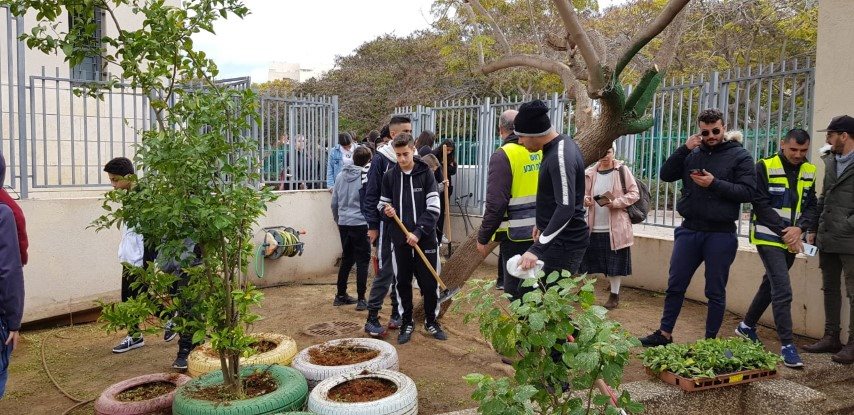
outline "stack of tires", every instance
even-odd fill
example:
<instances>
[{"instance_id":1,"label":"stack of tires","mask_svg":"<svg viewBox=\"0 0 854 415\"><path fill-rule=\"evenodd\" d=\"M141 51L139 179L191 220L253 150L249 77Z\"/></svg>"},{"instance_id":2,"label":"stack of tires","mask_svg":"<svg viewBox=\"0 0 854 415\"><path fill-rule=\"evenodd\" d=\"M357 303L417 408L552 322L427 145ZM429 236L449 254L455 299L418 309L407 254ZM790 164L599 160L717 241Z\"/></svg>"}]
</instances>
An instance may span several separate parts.
<instances>
[{"instance_id":1,"label":"stack of tires","mask_svg":"<svg viewBox=\"0 0 854 415\"><path fill-rule=\"evenodd\" d=\"M308 410L312 413L322 415L408 415L418 413L418 403L416 386L412 379L397 371L399 367L398 356L395 348L387 342L368 338L350 338L334 340L306 348L294 357L292 367L302 373L306 379L311 390L308 400ZM390 396L370 402L354 403L336 402L328 397L330 390L343 383L359 378L379 378L393 383L396 387L396 392ZM355 364L338 366L322 366L311 363L309 352L312 348L339 345L343 343L373 349L380 352L377 356L367 361Z\"/></svg>"}]
</instances>

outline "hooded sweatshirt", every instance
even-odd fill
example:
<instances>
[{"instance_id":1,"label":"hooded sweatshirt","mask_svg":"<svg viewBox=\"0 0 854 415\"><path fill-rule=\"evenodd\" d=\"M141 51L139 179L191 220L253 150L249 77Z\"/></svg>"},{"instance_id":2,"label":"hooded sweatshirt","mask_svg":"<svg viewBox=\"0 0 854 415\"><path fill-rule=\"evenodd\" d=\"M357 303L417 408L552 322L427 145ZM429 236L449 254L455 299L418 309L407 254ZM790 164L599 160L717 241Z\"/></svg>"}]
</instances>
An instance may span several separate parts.
<instances>
[{"instance_id":1,"label":"hooded sweatshirt","mask_svg":"<svg viewBox=\"0 0 854 415\"><path fill-rule=\"evenodd\" d=\"M365 188L363 213L369 229L378 231L381 218L380 212L375 209L379 202L383 177L386 172L393 166L397 164L396 154L392 145L386 144L378 149L371 161L367 176L367 182Z\"/></svg>"},{"instance_id":2,"label":"hooded sweatshirt","mask_svg":"<svg viewBox=\"0 0 854 415\"><path fill-rule=\"evenodd\" d=\"M4 203L0 203L0 318L6 325L10 331L16 331L20 329L24 305L24 294L23 267L20 255L15 219L12 209Z\"/></svg>"},{"instance_id":3,"label":"hooded sweatshirt","mask_svg":"<svg viewBox=\"0 0 854 415\"><path fill-rule=\"evenodd\" d=\"M440 201L434 176L427 164L416 158L411 172L405 173L397 163L383 176L381 197L377 206L377 212L387 224L393 245L406 245L406 236L400 228L383 211L388 204L392 205L398 216L409 231L419 238L419 244L423 247L435 247L436 241L436 228L440 212Z\"/></svg>"},{"instance_id":4,"label":"hooded sweatshirt","mask_svg":"<svg viewBox=\"0 0 854 415\"><path fill-rule=\"evenodd\" d=\"M347 226L364 226L367 224L361 209L361 204L360 189L362 188L361 177L361 167L351 164L344 166L335 180L332 196L332 202L331 204L333 216L338 225Z\"/></svg>"},{"instance_id":5,"label":"hooded sweatshirt","mask_svg":"<svg viewBox=\"0 0 854 415\"><path fill-rule=\"evenodd\" d=\"M28 240L26 230L26 224L24 215L22 210L12 197L1 187L5 182L6 164L5 159L1 153L0 155L0 203L6 204L12 211L14 216L17 230L19 248L22 265L26 265L28 261L28 256L27 252L28 246Z\"/></svg>"}]
</instances>

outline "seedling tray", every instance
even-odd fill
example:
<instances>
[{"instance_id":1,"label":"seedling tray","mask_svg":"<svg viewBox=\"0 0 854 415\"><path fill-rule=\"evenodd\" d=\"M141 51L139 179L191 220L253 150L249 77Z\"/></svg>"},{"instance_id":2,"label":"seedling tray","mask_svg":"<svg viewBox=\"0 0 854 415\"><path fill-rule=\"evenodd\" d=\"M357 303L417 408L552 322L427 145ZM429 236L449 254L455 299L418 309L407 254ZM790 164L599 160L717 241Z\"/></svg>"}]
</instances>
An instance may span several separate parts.
<instances>
[{"instance_id":1,"label":"seedling tray","mask_svg":"<svg viewBox=\"0 0 854 415\"><path fill-rule=\"evenodd\" d=\"M647 372L658 377L666 383L678 386L683 390L687 392L693 392L729 386L739 385L752 382L769 379L773 379L778 377L778 372L774 370L757 369L737 372L719 375L713 378L688 378L681 376L669 371L664 371L656 375L647 368Z\"/></svg>"}]
</instances>

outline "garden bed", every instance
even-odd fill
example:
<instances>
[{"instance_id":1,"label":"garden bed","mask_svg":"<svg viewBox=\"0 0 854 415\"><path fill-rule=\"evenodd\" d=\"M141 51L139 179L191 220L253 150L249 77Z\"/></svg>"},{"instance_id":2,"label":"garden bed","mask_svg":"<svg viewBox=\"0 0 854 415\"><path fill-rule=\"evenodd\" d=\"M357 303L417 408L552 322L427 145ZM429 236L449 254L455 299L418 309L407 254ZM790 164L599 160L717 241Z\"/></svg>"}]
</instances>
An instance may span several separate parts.
<instances>
[{"instance_id":1,"label":"garden bed","mask_svg":"<svg viewBox=\"0 0 854 415\"><path fill-rule=\"evenodd\" d=\"M757 369L719 375L713 378L689 378L677 375L669 371L664 371L656 375L651 370L647 370L649 374L656 376L664 382L669 384L674 385L687 392L693 392L746 383L762 380L773 379L778 377L778 372L775 370Z\"/></svg>"}]
</instances>

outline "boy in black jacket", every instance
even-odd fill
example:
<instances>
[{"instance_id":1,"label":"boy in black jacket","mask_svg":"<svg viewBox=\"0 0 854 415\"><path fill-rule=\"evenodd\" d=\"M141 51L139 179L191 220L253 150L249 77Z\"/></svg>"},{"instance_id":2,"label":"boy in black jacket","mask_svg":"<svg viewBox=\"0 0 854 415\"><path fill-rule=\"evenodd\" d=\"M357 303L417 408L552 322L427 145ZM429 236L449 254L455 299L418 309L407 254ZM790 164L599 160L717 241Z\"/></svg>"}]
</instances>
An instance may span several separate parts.
<instances>
[{"instance_id":1,"label":"boy in black jacket","mask_svg":"<svg viewBox=\"0 0 854 415\"><path fill-rule=\"evenodd\" d=\"M436 235L436 226L440 210L440 202L435 179L428 166L419 159L413 158L416 151L412 134L402 133L395 138L392 143L398 163L385 173L383 177L378 209L383 215L384 227L389 231L392 250L391 259L399 303L399 311L402 316L402 324L398 338L398 343L403 344L409 341L414 330L412 318L413 307L412 280L414 274L424 298L425 330L440 340L448 339L436 320L439 310L437 304L439 293L437 282L414 248L419 246L436 271L440 273L440 265ZM399 213L400 219L409 232L403 232L393 218Z\"/></svg>"}]
</instances>

